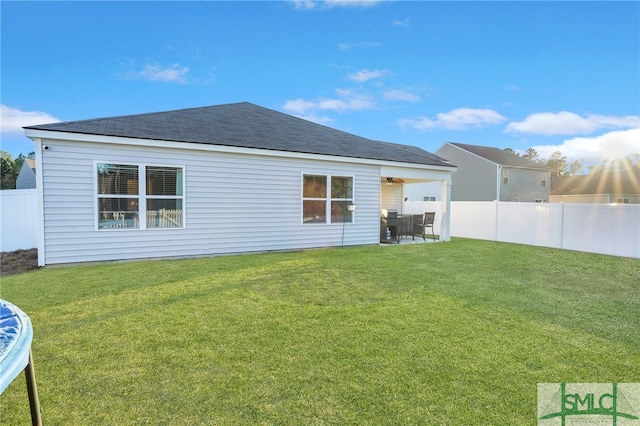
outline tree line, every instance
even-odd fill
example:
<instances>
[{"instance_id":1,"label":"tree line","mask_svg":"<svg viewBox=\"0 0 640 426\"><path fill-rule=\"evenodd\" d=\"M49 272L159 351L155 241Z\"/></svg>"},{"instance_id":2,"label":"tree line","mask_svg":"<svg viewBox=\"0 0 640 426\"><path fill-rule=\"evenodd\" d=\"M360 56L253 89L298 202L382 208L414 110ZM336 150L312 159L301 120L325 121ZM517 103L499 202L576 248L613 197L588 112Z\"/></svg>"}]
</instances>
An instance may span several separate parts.
<instances>
[{"instance_id":1,"label":"tree line","mask_svg":"<svg viewBox=\"0 0 640 426\"><path fill-rule=\"evenodd\" d=\"M11 189L16 189L16 180L22 166L26 158L35 159L35 152L31 152L26 156L20 154L15 160L10 153L4 151L0 151L1 158L0 171L0 190Z\"/></svg>"}]
</instances>

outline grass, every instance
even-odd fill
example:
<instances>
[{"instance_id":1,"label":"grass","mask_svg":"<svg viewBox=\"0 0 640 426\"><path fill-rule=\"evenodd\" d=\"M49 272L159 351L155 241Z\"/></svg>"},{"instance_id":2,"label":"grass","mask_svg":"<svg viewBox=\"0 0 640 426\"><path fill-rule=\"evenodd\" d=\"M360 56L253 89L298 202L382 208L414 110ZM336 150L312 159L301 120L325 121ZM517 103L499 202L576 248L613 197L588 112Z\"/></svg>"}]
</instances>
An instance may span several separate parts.
<instances>
[{"instance_id":1,"label":"grass","mask_svg":"<svg viewBox=\"0 0 640 426\"><path fill-rule=\"evenodd\" d=\"M193 425L197 424L246 425L355 424L361 425L488 424L536 424L537 382L640 382L640 260L493 242L456 239L445 244L347 248L195 259L116 263L40 270L2 279L1 296L30 314L35 330L33 350L43 418L46 425ZM24 379L19 376L0 397L0 423L8 425L29 424L29 412Z\"/></svg>"}]
</instances>

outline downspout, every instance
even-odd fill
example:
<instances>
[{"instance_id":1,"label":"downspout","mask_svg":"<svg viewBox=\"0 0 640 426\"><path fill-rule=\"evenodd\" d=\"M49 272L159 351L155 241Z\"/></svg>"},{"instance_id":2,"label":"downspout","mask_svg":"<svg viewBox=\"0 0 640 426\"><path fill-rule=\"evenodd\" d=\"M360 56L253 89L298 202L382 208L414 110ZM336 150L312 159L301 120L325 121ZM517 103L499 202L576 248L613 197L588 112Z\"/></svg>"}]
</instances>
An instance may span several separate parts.
<instances>
[{"instance_id":1,"label":"downspout","mask_svg":"<svg viewBox=\"0 0 640 426\"><path fill-rule=\"evenodd\" d=\"M495 228L494 241L498 241L499 225L499 218L498 218L500 203L500 193L501 183L503 171L503 167L500 165L498 165L497 174L496 195L495 206Z\"/></svg>"},{"instance_id":2,"label":"downspout","mask_svg":"<svg viewBox=\"0 0 640 426\"><path fill-rule=\"evenodd\" d=\"M497 174L496 197L496 201L500 201L500 184L502 176L502 166L500 165L498 165Z\"/></svg>"},{"instance_id":3,"label":"downspout","mask_svg":"<svg viewBox=\"0 0 640 426\"><path fill-rule=\"evenodd\" d=\"M43 183L43 154L44 147L40 138L34 138L35 146L36 176L37 215L37 237L38 241L37 248L38 266L40 267L45 266L45 255L44 232L44 207L43 196L44 192Z\"/></svg>"}]
</instances>

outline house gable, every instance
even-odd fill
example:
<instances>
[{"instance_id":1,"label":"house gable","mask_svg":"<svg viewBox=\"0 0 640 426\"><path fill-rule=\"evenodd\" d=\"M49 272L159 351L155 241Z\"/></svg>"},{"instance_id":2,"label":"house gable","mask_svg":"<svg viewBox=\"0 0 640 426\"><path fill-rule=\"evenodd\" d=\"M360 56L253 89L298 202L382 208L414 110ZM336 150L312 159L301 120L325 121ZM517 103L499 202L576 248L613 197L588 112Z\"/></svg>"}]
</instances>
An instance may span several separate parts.
<instances>
[{"instance_id":1,"label":"house gable","mask_svg":"<svg viewBox=\"0 0 640 426\"><path fill-rule=\"evenodd\" d=\"M549 169L542 167L530 160L516 156L498 148L466 144L448 142L437 150L436 154L442 156L458 166L457 170L452 176L452 201L492 201L497 199L501 201L549 201Z\"/></svg>"},{"instance_id":2,"label":"house gable","mask_svg":"<svg viewBox=\"0 0 640 426\"><path fill-rule=\"evenodd\" d=\"M16 189L31 189L36 187L36 171L35 160L31 158L25 158L18 175L16 179Z\"/></svg>"}]
</instances>

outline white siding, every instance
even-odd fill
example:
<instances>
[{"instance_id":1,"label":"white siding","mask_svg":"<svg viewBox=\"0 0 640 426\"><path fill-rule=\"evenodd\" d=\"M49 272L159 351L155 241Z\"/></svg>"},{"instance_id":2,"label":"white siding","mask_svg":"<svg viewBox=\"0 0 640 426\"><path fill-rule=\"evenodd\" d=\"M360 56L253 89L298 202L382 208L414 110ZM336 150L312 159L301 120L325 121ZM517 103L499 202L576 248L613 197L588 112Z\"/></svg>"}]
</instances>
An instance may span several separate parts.
<instances>
[{"instance_id":1,"label":"white siding","mask_svg":"<svg viewBox=\"0 0 640 426\"><path fill-rule=\"evenodd\" d=\"M376 244L379 237L380 175L378 166L321 161L163 148L148 148L136 146L121 146L116 149L107 144L69 142L47 140L48 149L42 158L45 264L106 260L203 255L346 245ZM94 184L94 161L117 163L135 163L170 166L185 166L185 229L112 230L95 230L96 214ZM328 174L354 176L355 219L353 224L302 224L301 203L301 181L303 173Z\"/></svg>"},{"instance_id":2,"label":"white siding","mask_svg":"<svg viewBox=\"0 0 640 426\"><path fill-rule=\"evenodd\" d=\"M496 164L492 163L487 160L467 152L458 147L447 144L436 152L437 155L443 157L458 167L457 171L452 174L452 180L451 201L487 201L496 199L497 184L496 175L498 168Z\"/></svg>"},{"instance_id":3,"label":"white siding","mask_svg":"<svg viewBox=\"0 0 640 426\"><path fill-rule=\"evenodd\" d=\"M398 212L398 213L402 213L403 207L403 189L402 191L403 185L401 184L396 184L388 185L384 182L382 182L380 191L381 195L381 208L388 210L394 210Z\"/></svg>"}]
</instances>

